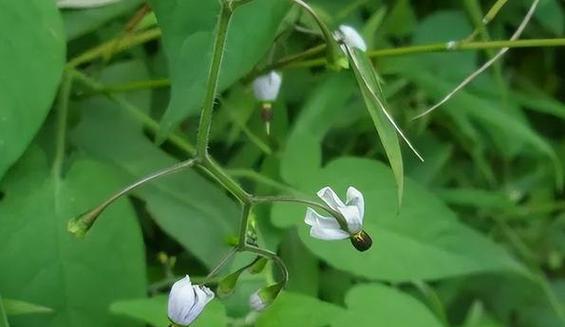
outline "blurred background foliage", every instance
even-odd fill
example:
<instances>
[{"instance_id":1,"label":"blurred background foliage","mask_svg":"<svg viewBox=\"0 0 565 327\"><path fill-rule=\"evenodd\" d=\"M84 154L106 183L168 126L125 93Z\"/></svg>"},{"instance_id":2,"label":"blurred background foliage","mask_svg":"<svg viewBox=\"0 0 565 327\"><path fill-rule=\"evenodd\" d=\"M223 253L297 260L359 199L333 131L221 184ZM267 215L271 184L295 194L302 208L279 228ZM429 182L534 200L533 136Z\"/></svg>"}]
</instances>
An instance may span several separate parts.
<instances>
[{"instance_id":1,"label":"blurred background foliage","mask_svg":"<svg viewBox=\"0 0 565 327\"><path fill-rule=\"evenodd\" d=\"M328 184L340 193L353 184L366 195L366 228L375 240L371 251L356 253L347 241L325 242L309 238L302 206L282 204L259 206L253 213L257 242L279 253L291 271L288 289L263 313L249 312L248 294L274 280L272 268L259 275L243 275L233 296L213 302L194 326L450 326L473 327L522 326L565 326L565 204L561 182L565 157L565 93L563 47L513 48L508 55L433 114L415 122L411 119L437 101L497 50L489 49L374 57L374 64L383 80L384 92L394 117L425 158L423 164L404 146L404 164L407 180L402 204L398 208L397 187L378 136L350 71L330 72L314 60L279 67L284 77L281 95L275 104L271 135L266 134L248 82L263 67L322 43L314 22L284 1L257 0L238 11L230 28L210 149L214 157L254 194L311 194ZM189 170L144 187L106 211L85 240L75 240L65 231L66 220L93 206L120 187L192 155L199 110L204 95L218 1L176 0L149 0L152 11L143 11L141 0L125 0L103 8L59 11L51 0L0 1L0 270L0 326L166 326L165 296L171 283L188 272L196 280L212 269L237 238L238 204L209 178ZM313 0L309 2L332 28L345 23L361 31L371 49L384 49L465 39L494 1L443 1ZM565 28L563 1L542 0L523 39L562 38ZM479 36L479 41L508 39L532 2L524 0L511 0ZM240 254L231 266L232 272L253 259Z\"/></svg>"}]
</instances>

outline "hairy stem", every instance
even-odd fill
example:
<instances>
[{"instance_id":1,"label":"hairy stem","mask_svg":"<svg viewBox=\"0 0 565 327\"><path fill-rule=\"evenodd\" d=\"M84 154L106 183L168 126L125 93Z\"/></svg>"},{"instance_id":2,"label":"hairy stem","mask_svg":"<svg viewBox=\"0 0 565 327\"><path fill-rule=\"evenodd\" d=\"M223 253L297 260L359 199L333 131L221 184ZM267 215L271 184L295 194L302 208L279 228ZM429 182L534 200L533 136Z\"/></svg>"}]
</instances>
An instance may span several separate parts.
<instances>
[{"instance_id":1,"label":"hairy stem","mask_svg":"<svg viewBox=\"0 0 565 327\"><path fill-rule=\"evenodd\" d=\"M199 156L208 157L208 149L209 135L211 127L213 111L219 80L221 67L228 30L233 11L228 6L230 5L225 0L221 2L221 7L216 29L215 37L212 54L212 59L208 77L207 92L204 99L199 125L197 139L197 149Z\"/></svg>"}]
</instances>

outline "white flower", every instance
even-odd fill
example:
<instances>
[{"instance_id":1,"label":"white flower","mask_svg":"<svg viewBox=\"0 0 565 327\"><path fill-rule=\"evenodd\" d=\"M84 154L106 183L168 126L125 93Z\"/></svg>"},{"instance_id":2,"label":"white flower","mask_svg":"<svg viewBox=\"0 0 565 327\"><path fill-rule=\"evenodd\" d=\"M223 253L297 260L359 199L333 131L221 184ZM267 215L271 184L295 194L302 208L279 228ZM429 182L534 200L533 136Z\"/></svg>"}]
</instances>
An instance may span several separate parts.
<instances>
[{"instance_id":1,"label":"white flower","mask_svg":"<svg viewBox=\"0 0 565 327\"><path fill-rule=\"evenodd\" d=\"M251 295L249 299L249 304L251 308L255 311L261 311L267 307L268 303L267 303L261 298L260 294L260 290L258 290Z\"/></svg>"},{"instance_id":2,"label":"white flower","mask_svg":"<svg viewBox=\"0 0 565 327\"><path fill-rule=\"evenodd\" d=\"M120 1L121 0L57 0L57 6L60 8L90 8L108 5L109 4Z\"/></svg>"},{"instance_id":3,"label":"white flower","mask_svg":"<svg viewBox=\"0 0 565 327\"><path fill-rule=\"evenodd\" d=\"M367 51L367 46L362 36L353 28L349 26L345 25L340 25L336 33L341 40L351 48L357 48L363 51ZM342 45L342 47L345 53L346 49Z\"/></svg>"},{"instance_id":4,"label":"white flower","mask_svg":"<svg viewBox=\"0 0 565 327\"><path fill-rule=\"evenodd\" d=\"M255 97L260 101L271 102L275 101L278 96L279 92L282 82L282 78L280 74L272 70L270 73L257 77L253 82L253 89Z\"/></svg>"},{"instance_id":5,"label":"white flower","mask_svg":"<svg viewBox=\"0 0 565 327\"><path fill-rule=\"evenodd\" d=\"M323 216L319 214L311 208L307 208L305 223L311 226L310 234L312 237L324 240L337 240L346 239L362 232L363 219L364 213L364 199L362 193L352 186L347 189L347 200L344 204L330 187L325 187L316 193L331 209L341 214L345 219L347 223L347 230L343 230L335 217L331 217Z\"/></svg>"},{"instance_id":6,"label":"white flower","mask_svg":"<svg viewBox=\"0 0 565 327\"><path fill-rule=\"evenodd\" d=\"M186 326L193 322L200 314L204 308L206 304L214 298L214 294L211 290L204 286L194 285L193 286L188 275L186 277L176 282L171 289L168 302L168 318L174 323L181 326Z\"/></svg>"}]
</instances>

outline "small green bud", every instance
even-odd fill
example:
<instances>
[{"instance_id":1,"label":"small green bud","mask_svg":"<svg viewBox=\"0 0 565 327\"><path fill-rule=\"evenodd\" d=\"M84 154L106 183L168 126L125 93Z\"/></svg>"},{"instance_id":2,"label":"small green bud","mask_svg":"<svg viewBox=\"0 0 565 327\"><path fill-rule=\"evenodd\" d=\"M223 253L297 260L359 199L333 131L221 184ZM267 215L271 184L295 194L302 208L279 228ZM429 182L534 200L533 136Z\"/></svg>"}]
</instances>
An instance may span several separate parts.
<instances>
[{"instance_id":1,"label":"small green bud","mask_svg":"<svg viewBox=\"0 0 565 327\"><path fill-rule=\"evenodd\" d=\"M84 238L89 230L92 226L95 221L102 212L105 207L98 207L69 220L67 224L67 230L78 238Z\"/></svg>"},{"instance_id":2,"label":"small green bud","mask_svg":"<svg viewBox=\"0 0 565 327\"><path fill-rule=\"evenodd\" d=\"M355 234L350 237L350 240L352 244L358 251L363 252L371 248L372 244L372 240L370 236L364 231L363 230Z\"/></svg>"}]
</instances>

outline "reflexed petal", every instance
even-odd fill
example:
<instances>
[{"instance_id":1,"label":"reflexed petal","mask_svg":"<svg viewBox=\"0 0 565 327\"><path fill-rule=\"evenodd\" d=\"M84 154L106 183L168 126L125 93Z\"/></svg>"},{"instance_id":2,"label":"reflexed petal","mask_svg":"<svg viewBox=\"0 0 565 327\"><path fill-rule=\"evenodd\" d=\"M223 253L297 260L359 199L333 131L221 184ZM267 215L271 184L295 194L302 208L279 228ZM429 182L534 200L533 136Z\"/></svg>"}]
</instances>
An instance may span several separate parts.
<instances>
[{"instance_id":1,"label":"reflexed petal","mask_svg":"<svg viewBox=\"0 0 565 327\"><path fill-rule=\"evenodd\" d=\"M331 217L326 217L319 214L314 210L310 208L307 208L307 214L306 212L305 222L312 227L310 231L310 236L320 239L329 240L333 240L344 239L349 237L349 233L342 230L339 224L335 218Z\"/></svg>"},{"instance_id":2,"label":"reflexed petal","mask_svg":"<svg viewBox=\"0 0 565 327\"><path fill-rule=\"evenodd\" d=\"M317 192L318 198L319 197L332 209L339 212L339 208L344 207L345 207L345 205L337 195L330 187L326 186L319 191Z\"/></svg>"},{"instance_id":3,"label":"reflexed petal","mask_svg":"<svg viewBox=\"0 0 565 327\"><path fill-rule=\"evenodd\" d=\"M346 25L342 25L338 27L340 32L343 38L343 42L352 48L357 48L363 51L367 51L367 46L364 40L360 34L353 28Z\"/></svg>"},{"instance_id":4,"label":"reflexed petal","mask_svg":"<svg viewBox=\"0 0 565 327\"><path fill-rule=\"evenodd\" d=\"M358 208L356 206L350 205L352 206L348 206L340 208L339 207L339 211L345 219L347 223L349 231L349 232L353 234L358 232L362 230L362 218L359 214Z\"/></svg>"},{"instance_id":5,"label":"reflexed petal","mask_svg":"<svg viewBox=\"0 0 565 327\"><path fill-rule=\"evenodd\" d=\"M310 231L310 236L311 236L318 239L325 240L339 240L346 239L350 237L349 233L346 232L340 229L326 229L318 227L312 227Z\"/></svg>"},{"instance_id":6,"label":"reflexed petal","mask_svg":"<svg viewBox=\"0 0 565 327\"><path fill-rule=\"evenodd\" d=\"M195 300L195 296L191 282L188 274L186 277L178 281L172 286L169 297L168 302L168 315L171 320L177 323L182 324L186 321L186 318L191 308L194 304Z\"/></svg>"},{"instance_id":7,"label":"reflexed petal","mask_svg":"<svg viewBox=\"0 0 565 327\"><path fill-rule=\"evenodd\" d=\"M190 309L187 316L187 324L192 323L200 314L208 302L209 303L214 297L214 293L209 289L207 287L198 285L194 287L194 291L196 299L194 305Z\"/></svg>"},{"instance_id":8,"label":"reflexed petal","mask_svg":"<svg viewBox=\"0 0 565 327\"><path fill-rule=\"evenodd\" d=\"M348 206L351 205L356 206L358 210L361 222L362 223L364 215L364 198L361 192L351 185L347 190L347 199L346 203Z\"/></svg>"}]
</instances>

